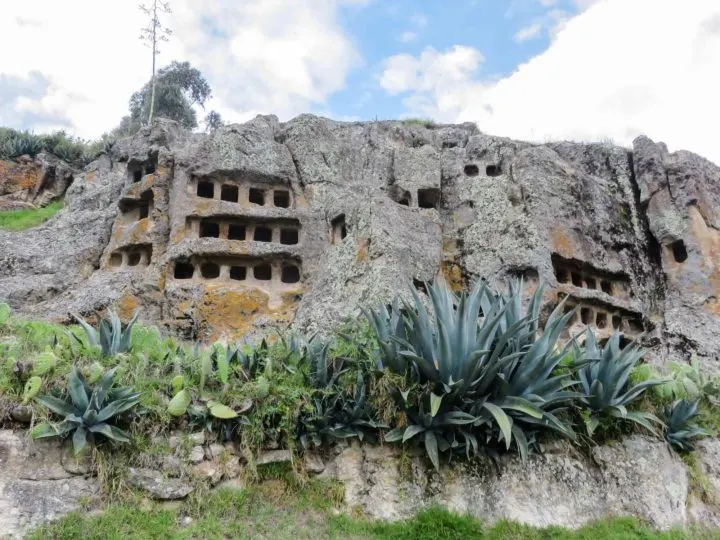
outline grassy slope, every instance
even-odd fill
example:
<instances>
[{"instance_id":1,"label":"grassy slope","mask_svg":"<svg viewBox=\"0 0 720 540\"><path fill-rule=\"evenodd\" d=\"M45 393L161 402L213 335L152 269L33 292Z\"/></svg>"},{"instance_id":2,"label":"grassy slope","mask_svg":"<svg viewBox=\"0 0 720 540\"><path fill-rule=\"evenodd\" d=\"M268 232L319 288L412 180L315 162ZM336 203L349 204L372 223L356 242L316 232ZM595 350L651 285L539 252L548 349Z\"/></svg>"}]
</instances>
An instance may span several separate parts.
<instances>
[{"instance_id":1,"label":"grassy slope","mask_svg":"<svg viewBox=\"0 0 720 540\"><path fill-rule=\"evenodd\" d=\"M16 210L0 212L0 229L15 231L23 230L38 226L52 217L64 207L62 202L56 201L42 208L26 210Z\"/></svg>"},{"instance_id":2,"label":"grassy slope","mask_svg":"<svg viewBox=\"0 0 720 540\"><path fill-rule=\"evenodd\" d=\"M630 518L615 519L594 523L575 531L554 527L539 529L508 522L501 522L491 527L484 527L481 522L466 516L459 516L438 508L425 510L412 520L396 523L379 523L340 515L334 508L335 504L327 494L338 493L332 485L311 481L302 488L280 479L266 479L262 484L243 490L222 490L194 498L177 507L150 505L138 498L126 503L111 505L102 514L91 516L82 512L72 514L49 526L37 530L28 537L39 540L47 538L96 540L171 539L258 538L287 539L378 539L415 540L446 539L539 540L543 539L576 540L612 539L623 540L656 538L669 540L697 538L719 538L716 534L696 530L691 532L674 531L659 533Z\"/></svg>"}]
</instances>

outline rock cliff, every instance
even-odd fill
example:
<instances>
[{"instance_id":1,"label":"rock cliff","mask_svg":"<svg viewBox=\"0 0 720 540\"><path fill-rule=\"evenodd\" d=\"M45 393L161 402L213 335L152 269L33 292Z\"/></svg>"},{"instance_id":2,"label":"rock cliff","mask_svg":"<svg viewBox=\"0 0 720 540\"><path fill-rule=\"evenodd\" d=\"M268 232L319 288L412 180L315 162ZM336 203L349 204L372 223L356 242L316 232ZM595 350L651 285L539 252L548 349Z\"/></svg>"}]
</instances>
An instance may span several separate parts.
<instances>
[{"instance_id":1,"label":"rock cliff","mask_svg":"<svg viewBox=\"0 0 720 540\"><path fill-rule=\"evenodd\" d=\"M252 339L290 323L302 330L325 331L357 311L359 304L378 304L441 273L455 288L481 277L493 280L522 275L532 288L542 279L548 286L545 298L548 310L566 295L569 307L579 306L573 331L588 325L604 336L616 328L629 338L643 334L656 360L687 357L696 351L711 371L720 372L720 167L689 152L672 152L643 136L635 140L632 150L606 144L551 143L534 144L484 135L474 124L426 126L396 122L343 123L306 115L282 124L274 116L260 116L246 124L227 126L210 135L188 133L163 120L115 146L76 176L66 193L65 209L43 226L23 233L0 232L0 299L26 315L68 321L72 312L86 314L116 305L125 316L141 306L144 318L189 339Z\"/></svg>"}]
</instances>

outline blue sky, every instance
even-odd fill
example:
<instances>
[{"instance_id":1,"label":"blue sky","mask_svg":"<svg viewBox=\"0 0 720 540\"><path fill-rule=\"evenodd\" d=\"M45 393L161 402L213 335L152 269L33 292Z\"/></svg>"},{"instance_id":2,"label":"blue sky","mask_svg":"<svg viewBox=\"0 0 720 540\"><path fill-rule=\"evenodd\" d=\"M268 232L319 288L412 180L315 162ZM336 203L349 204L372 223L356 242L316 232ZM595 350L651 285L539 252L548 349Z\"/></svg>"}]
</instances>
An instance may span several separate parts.
<instances>
[{"instance_id":1,"label":"blue sky","mask_svg":"<svg viewBox=\"0 0 720 540\"><path fill-rule=\"evenodd\" d=\"M360 120L421 117L449 123L473 121L486 133L528 140L611 140L627 146L641 132L668 144L671 150L687 148L720 163L715 127L720 124L720 1L710 0L172 0L173 14L165 19L174 37L162 47L159 65L185 59L201 70L215 92L209 107L218 110L227 122L244 122L259 114L275 114L283 121L308 111L340 120ZM150 52L136 39L144 20L135 0L108 2L93 0L4 0L0 29L0 50L23 52L0 56L0 124L40 132L60 129L90 139L112 129L127 112L129 96L150 77Z\"/></svg>"},{"instance_id":2,"label":"blue sky","mask_svg":"<svg viewBox=\"0 0 720 540\"><path fill-rule=\"evenodd\" d=\"M377 80L385 59L392 54L418 55L427 47L445 51L455 45L466 45L482 51L484 60L479 76L485 79L497 79L512 73L516 67L546 49L551 39L545 28L530 39L520 42L515 39L515 34L547 16L549 8L535 0L521 0L510 2L494 0L395 0L359 6L355 5L343 6L339 20L363 58L362 66L347 78L347 87L331 96L326 107L318 107L319 111L336 111L342 116L361 119L396 118L405 114L401 95L392 96L382 91ZM551 9L569 16L577 12L577 6L569 1L557 1Z\"/></svg>"}]
</instances>

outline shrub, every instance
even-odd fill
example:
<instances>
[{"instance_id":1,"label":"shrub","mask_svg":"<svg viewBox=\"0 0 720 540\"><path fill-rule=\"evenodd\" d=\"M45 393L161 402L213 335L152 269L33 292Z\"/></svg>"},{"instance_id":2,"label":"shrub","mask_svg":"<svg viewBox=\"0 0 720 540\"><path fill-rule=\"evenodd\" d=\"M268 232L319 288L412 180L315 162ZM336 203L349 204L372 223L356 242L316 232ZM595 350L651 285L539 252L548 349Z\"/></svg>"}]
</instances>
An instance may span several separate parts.
<instances>
[{"instance_id":1,"label":"shrub","mask_svg":"<svg viewBox=\"0 0 720 540\"><path fill-rule=\"evenodd\" d=\"M391 390L397 405L405 414L407 423L388 432L385 440L408 442L422 438L427 453L435 467L439 468L439 453L463 452L468 456L502 443L506 451L513 441L523 457L535 442L537 431L548 429L572 437L571 426L557 416L577 394L566 389L576 383L569 374L553 374L569 347L557 347L557 341L573 313L562 315L562 304L552 313L540 338L537 332L543 287L538 287L526 310L522 309L522 282L510 282L508 293L500 293L479 281L471 292L455 295L442 280L426 285L432 310L428 310L418 293L413 289L414 302L394 303L389 309L365 310L380 342L380 363L404 378L404 386Z\"/></svg>"},{"instance_id":2,"label":"shrub","mask_svg":"<svg viewBox=\"0 0 720 540\"><path fill-rule=\"evenodd\" d=\"M92 390L78 368L73 367L68 379L68 393L71 400L62 400L53 396L43 396L35 397L36 401L64 419L59 425L46 422L37 425L31 432L34 439L57 437L64 437L72 435L73 447L76 455L83 451L87 444L88 440L93 441L95 436L101 435L108 439L119 442L129 442L129 437L125 432L111 423L114 418L136 406L139 402L140 394L127 387L112 389L115 368L106 372Z\"/></svg>"}]
</instances>

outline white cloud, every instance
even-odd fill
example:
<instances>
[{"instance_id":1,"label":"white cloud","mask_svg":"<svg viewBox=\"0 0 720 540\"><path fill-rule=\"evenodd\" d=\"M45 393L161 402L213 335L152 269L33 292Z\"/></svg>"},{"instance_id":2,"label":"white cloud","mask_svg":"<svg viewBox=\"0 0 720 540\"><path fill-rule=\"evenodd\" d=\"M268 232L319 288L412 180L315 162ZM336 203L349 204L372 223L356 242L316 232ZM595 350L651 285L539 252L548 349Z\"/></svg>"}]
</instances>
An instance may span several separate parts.
<instances>
[{"instance_id":1,"label":"white cloud","mask_svg":"<svg viewBox=\"0 0 720 540\"><path fill-rule=\"evenodd\" d=\"M539 23L534 23L519 30L514 36L514 40L519 43L521 43L538 36L543 29L543 25Z\"/></svg>"},{"instance_id":2,"label":"white cloud","mask_svg":"<svg viewBox=\"0 0 720 540\"><path fill-rule=\"evenodd\" d=\"M418 28L423 28L427 26L428 20L427 16L421 13L416 13L411 16L410 20L411 24Z\"/></svg>"},{"instance_id":3,"label":"white cloud","mask_svg":"<svg viewBox=\"0 0 720 540\"><path fill-rule=\"evenodd\" d=\"M259 113L275 113L284 118L306 111L343 87L347 72L361 60L335 18L340 4L362 8L373 0L216 0L210 3L199 0L172 0L173 14L168 22L175 34L163 48L158 64L165 65L174 59L191 61L207 78L217 96L210 105L220 111L226 119L240 121ZM65 127L84 137L94 137L113 127L127 111L129 96L146 82L150 74L150 53L137 38L144 18L134 1L100 2L96 0L73 0L72 9L58 0L6 0L0 22L0 50L5 51L0 64L0 102L0 125L10 124L42 131ZM34 72L43 78L43 94L18 91L27 86Z\"/></svg>"},{"instance_id":4,"label":"white cloud","mask_svg":"<svg viewBox=\"0 0 720 540\"><path fill-rule=\"evenodd\" d=\"M402 33L398 39L403 43L408 43L414 41L418 36L416 32L412 31L406 31Z\"/></svg>"},{"instance_id":5,"label":"white cloud","mask_svg":"<svg viewBox=\"0 0 720 540\"><path fill-rule=\"evenodd\" d=\"M715 132L720 121L717 97L720 93L720 7L715 0L658 1L654 0L603 0L569 20L546 51L520 66L510 75L498 81L483 81L476 75L481 62L458 62L458 49L464 49L461 57L481 59L482 55L476 49L455 47L445 52L428 49L419 56L399 55L388 59L380 79L382 87L391 94L406 93L405 103L409 114L428 116L444 121L477 121L481 130L494 134L534 140L611 138L626 145L640 132L666 142L673 149L687 148L720 163L720 149L717 145Z\"/></svg>"}]
</instances>

